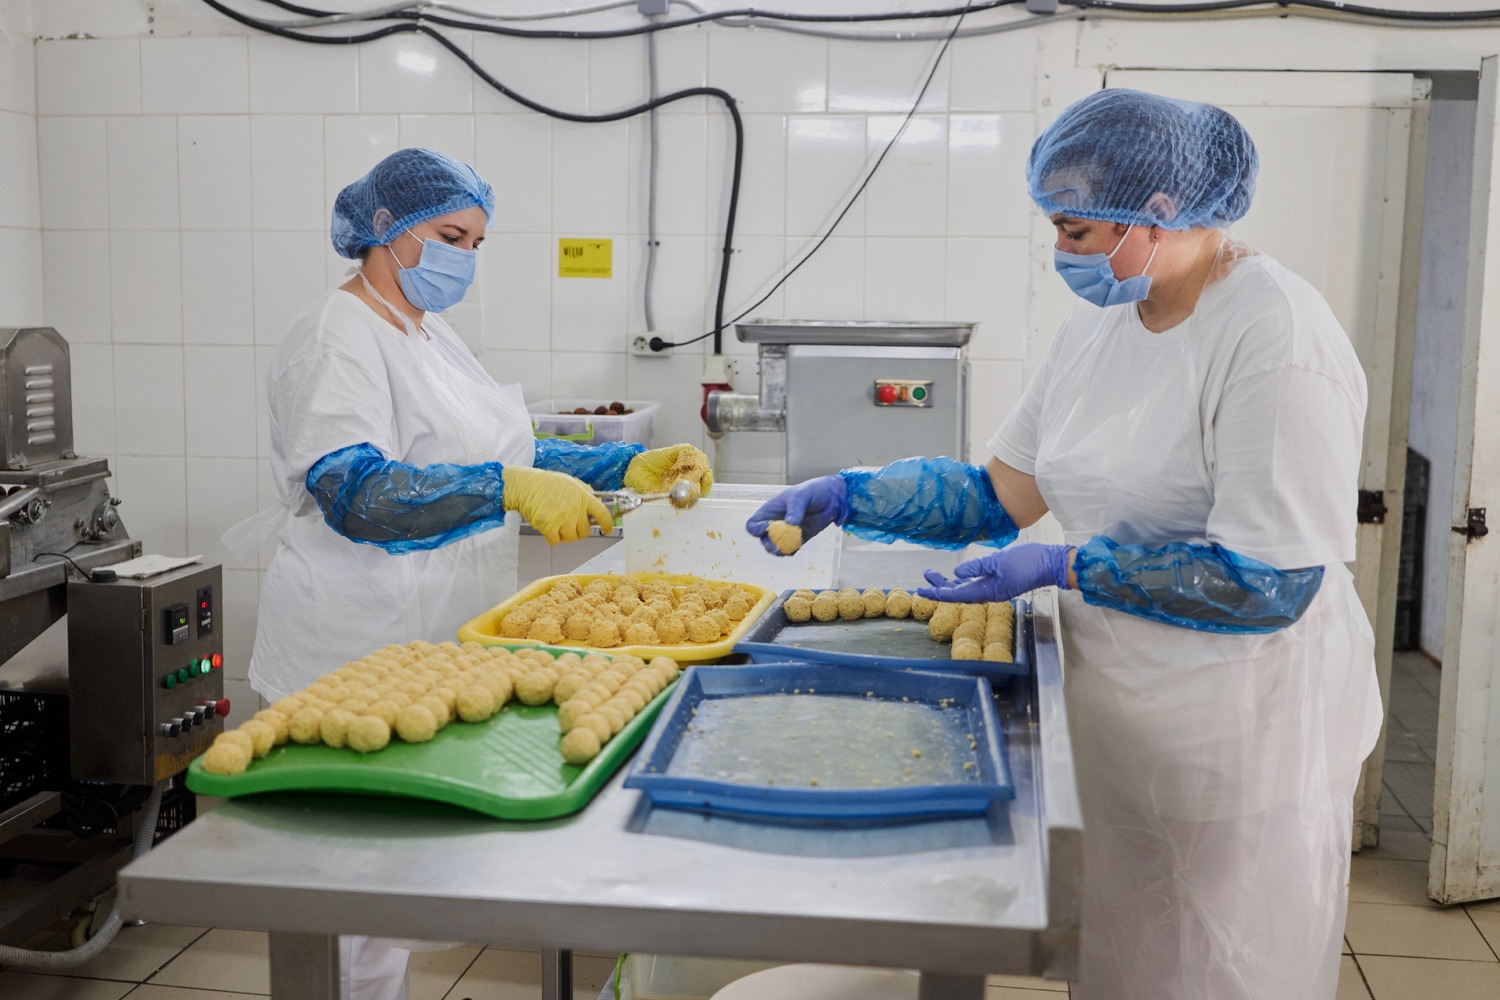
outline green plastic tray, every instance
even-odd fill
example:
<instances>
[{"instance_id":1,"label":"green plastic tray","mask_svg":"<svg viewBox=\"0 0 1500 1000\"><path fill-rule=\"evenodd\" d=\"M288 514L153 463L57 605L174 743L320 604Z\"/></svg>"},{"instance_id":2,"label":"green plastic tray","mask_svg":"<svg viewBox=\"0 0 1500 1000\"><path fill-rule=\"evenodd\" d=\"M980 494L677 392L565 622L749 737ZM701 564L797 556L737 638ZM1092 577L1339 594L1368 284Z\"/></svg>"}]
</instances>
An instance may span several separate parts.
<instances>
[{"instance_id":1,"label":"green plastic tray","mask_svg":"<svg viewBox=\"0 0 1500 1000\"><path fill-rule=\"evenodd\" d=\"M449 803L504 820L546 820L581 811L641 742L676 685L674 680L607 744L598 756L582 768L563 762L559 748L561 738L555 705L527 706L512 702L484 724L453 722L428 743L406 744L396 740L378 753L363 755L347 749L289 744L275 748L240 775L217 775L203 771L201 758L193 761L188 770L187 788L200 795L231 797L268 792L327 792L419 798Z\"/></svg>"}]
</instances>

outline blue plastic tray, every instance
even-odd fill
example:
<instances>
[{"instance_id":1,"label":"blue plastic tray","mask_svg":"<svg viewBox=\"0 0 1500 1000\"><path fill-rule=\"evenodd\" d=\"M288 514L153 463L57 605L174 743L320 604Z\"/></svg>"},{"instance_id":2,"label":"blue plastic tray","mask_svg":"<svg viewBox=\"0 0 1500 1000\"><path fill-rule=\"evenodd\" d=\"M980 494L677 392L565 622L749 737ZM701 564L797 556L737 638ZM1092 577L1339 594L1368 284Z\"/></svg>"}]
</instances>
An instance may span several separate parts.
<instances>
[{"instance_id":1,"label":"blue plastic tray","mask_svg":"<svg viewBox=\"0 0 1500 1000\"><path fill-rule=\"evenodd\" d=\"M1031 668L1030 605L1026 600L1012 601L1016 615L1014 635L1014 663L951 659L949 645L933 641L928 635L927 624L913 619L874 618L845 621L793 623L787 619L782 606L795 591L784 591L741 640L734 645L734 652L748 655L753 663L766 663L793 660L878 668L950 672L987 677L998 684L1013 676L1029 674Z\"/></svg>"},{"instance_id":2,"label":"blue plastic tray","mask_svg":"<svg viewBox=\"0 0 1500 1000\"><path fill-rule=\"evenodd\" d=\"M1015 796L991 688L983 679L959 675L802 663L688 669L625 780L625 787L641 789L654 806L782 820L850 823L982 814Z\"/></svg>"}]
</instances>

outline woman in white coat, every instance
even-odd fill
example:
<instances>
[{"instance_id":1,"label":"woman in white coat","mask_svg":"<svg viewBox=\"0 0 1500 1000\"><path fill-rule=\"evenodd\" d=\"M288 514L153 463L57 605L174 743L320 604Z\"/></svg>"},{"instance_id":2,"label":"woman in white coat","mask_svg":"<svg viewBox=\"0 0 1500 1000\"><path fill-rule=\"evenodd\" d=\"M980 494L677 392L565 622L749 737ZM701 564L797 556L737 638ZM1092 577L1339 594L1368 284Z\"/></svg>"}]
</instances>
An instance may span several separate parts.
<instances>
[{"instance_id":1,"label":"woman in white coat","mask_svg":"<svg viewBox=\"0 0 1500 1000\"><path fill-rule=\"evenodd\" d=\"M452 640L461 624L516 590L518 513L553 543L587 536L592 521L609 533L611 516L592 490L629 487L659 493L668 469L692 467L704 493L712 483L705 457L687 444L649 451L636 444L588 446L536 441L519 385L498 385L438 313L460 301L474 277L476 255L494 211L491 187L470 167L430 150L404 148L339 193L330 231L335 251L361 263L348 282L316 299L293 320L272 361L268 384L273 471L280 501L278 543L263 585L249 679L266 700L283 698L344 663L389 643ZM405 996L406 952L368 939L344 938L345 996L371 1000Z\"/></svg>"},{"instance_id":2,"label":"woman in white coat","mask_svg":"<svg viewBox=\"0 0 1500 1000\"><path fill-rule=\"evenodd\" d=\"M1084 815L1081 974L1073 995L1091 1000L1333 1000L1345 917L1354 786L1381 724L1371 631L1344 564L1353 560L1366 383L1350 342L1317 290L1269 258L1232 241L1225 229L1249 209L1259 160L1248 133L1222 109L1125 90L1105 90L1070 107L1036 140L1027 169L1031 196L1057 228L1056 270L1085 301L1065 322L1018 404L990 443L985 467L911 458L874 472L851 470L793 487L750 520L752 534L777 517L802 524L804 536L835 522L857 533L957 546L975 541L1006 548L960 565L953 580L929 571L927 596L959 602L999 601L1048 585L1059 587L1067 703ZM1065 531L1065 545L1008 544L1050 510Z\"/></svg>"}]
</instances>

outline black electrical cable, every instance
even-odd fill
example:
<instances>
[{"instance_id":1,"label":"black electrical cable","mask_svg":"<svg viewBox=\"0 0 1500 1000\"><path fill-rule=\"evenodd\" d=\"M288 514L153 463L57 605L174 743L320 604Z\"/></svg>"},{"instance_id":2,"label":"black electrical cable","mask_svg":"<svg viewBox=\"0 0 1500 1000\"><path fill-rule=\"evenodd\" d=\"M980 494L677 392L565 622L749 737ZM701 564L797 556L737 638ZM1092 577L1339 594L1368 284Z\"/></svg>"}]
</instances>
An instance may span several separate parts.
<instances>
[{"instance_id":1,"label":"black electrical cable","mask_svg":"<svg viewBox=\"0 0 1500 1000\"><path fill-rule=\"evenodd\" d=\"M920 107L925 95L953 40L962 25L965 15L961 12L939 50L916 98L897 129L842 210L812 248L777 280L767 292L728 322L735 323L763 304L825 244L853 206L859 200L886 157L899 139ZM715 332L710 332L691 339L669 344L653 338L650 345L654 351L666 347L686 346L706 338Z\"/></svg>"},{"instance_id":2,"label":"black electrical cable","mask_svg":"<svg viewBox=\"0 0 1500 1000\"><path fill-rule=\"evenodd\" d=\"M33 558L33 562L43 557L54 557L62 559L72 566L74 570L91 582L101 583L115 581L118 577L115 571L107 568L88 570L80 566L70 557L63 553L51 552L37 553Z\"/></svg>"},{"instance_id":3,"label":"black electrical cable","mask_svg":"<svg viewBox=\"0 0 1500 1000\"><path fill-rule=\"evenodd\" d=\"M408 10L373 12L367 17L352 17L348 20L329 24L387 20L418 21L514 37L545 39L606 39L628 37L727 19L769 20L796 23L826 23L831 24L943 19L963 14L1024 4L1026 0L983 0L970 6L931 10L885 12L866 14L823 14L763 11L752 8L707 12L686 17L612 29L579 30L515 28L488 22L456 18L436 13ZM337 17L347 13L310 8L280 0L260 0L280 9L310 17Z\"/></svg>"},{"instance_id":4,"label":"black electrical cable","mask_svg":"<svg viewBox=\"0 0 1500 1000\"><path fill-rule=\"evenodd\" d=\"M730 116L734 133L734 149L731 182L725 225L724 243L716 299L713 330L706 335L714 338L715 353L721 353L725 302L733 250L733 238L739 203L743 163L744 129L742 116L732 95L720 88L706 87L687 88L619 111L600 114L579 114L551 108L517 93L485 70L480 64L442 33L424 24L412 22L388 26L360 36L330 36L310 35L275 26L232 10L216 0L202 0L209 6L238 22L281 37L317 44L355 44L398 33L418 33L432 38L500 94L531 110L561 120L579 123L606 123L627 119L674 102L693 97L711 97L721 101Z\"/></svg>"}]
</instances>

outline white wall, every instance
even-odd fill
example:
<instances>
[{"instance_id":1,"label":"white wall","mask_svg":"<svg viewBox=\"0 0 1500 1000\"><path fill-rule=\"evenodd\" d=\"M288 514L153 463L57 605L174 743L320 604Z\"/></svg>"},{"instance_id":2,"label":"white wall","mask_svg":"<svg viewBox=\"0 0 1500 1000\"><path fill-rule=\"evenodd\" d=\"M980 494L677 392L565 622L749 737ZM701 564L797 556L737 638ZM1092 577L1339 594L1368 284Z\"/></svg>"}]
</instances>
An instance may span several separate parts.
<instances>
[{"instance_id":1,"label":"white wall","mask_svg":"<svg viewBox=\"0 0 1500 1000\"><path fill-rule=\"evenodd\" d=\"M225 561L232 678L245 670L261 564L232 562L217 541L223 529L270 501L261 373L289 316L343 273L325 234L335 192L399 145L428 144L474 163L497 187L499 208L472 301L458 311L458 324L492 372L522 383L529 398L571 394L663 399L657 440L703 440L697 417L703 345L666 360L627 358L625 333L642 327L643 121L587 126L551 122L496 96L427 39L395 38L360 47L307 46L250 33L193 0L45 0L26 12L35 35L35 106L18 90L18 130L34 110L41 209L13 207L20 250L0 250L0 282L19 282L21 310L43 284L25 276L40 258L46 290L39 313L73 342L79 449L112 459L127 526L154 551L194 551ZM832 241L757 313L764 316L976 320L971 437L978 448L1001 420L1073 299L1048 272L1050 234L1027 206L1020 171L1033 134L1066 104L1099 86L1101 67L1476 68L1481 55L1500 50L1500 32L1391 30L1292 20L1144 24L1127 20L1070 21L955 43L911 129ZM664 87L711 83L737 96L749 132L745 183L730 306L745 302L819 231L912 98L936 43L831 42L764 30L696 28L660 37ZM707 330L724 196L725 120L718 110L689 104L661 114L663 164L658 326L680 334ZM483 65L524 94L574 111L612 110L645 93L644 40L520 41L455 34ZM593 235L615 239L617 276L608 282L556 278L556 237ZM780 442L772 435L733 435L724 443L721 472L730 479L779 479ZM739 390L756 391L752 354L730 339ZM0 185L36 184L19 164L0 174ZM861 9L903 6L902 0L869 0Z\"/></svg>"},{"instance_id":2,"label":"white wall","mask_svg":"<svg viewBox=\"0 0 1500 1000\"><path fill-rule=\"evenodd\" d=\"M38 206L38 178L34 49L29 32L29 12L0 2L0 327L38 324L43 318L40 217Z\"/></svg>"},{"instance_id":3,"label":"white wall","mask_svg":"<svg viewBox=\"0 0 1500 1000\"><path fill-rule=\"evenodd\" d=\"M1419 643L1436 659L1442 658L1445 623L1456 439L1459 418L1457 386L1461 375L1465 288L1476 105L1473 95L1455 94L1438 83L1431 105L1422 244L1422 269L1418 301L1409 438L1409 446L1431 462L1423 552L1424 566Z\"/></svg>"}]
</instances>

